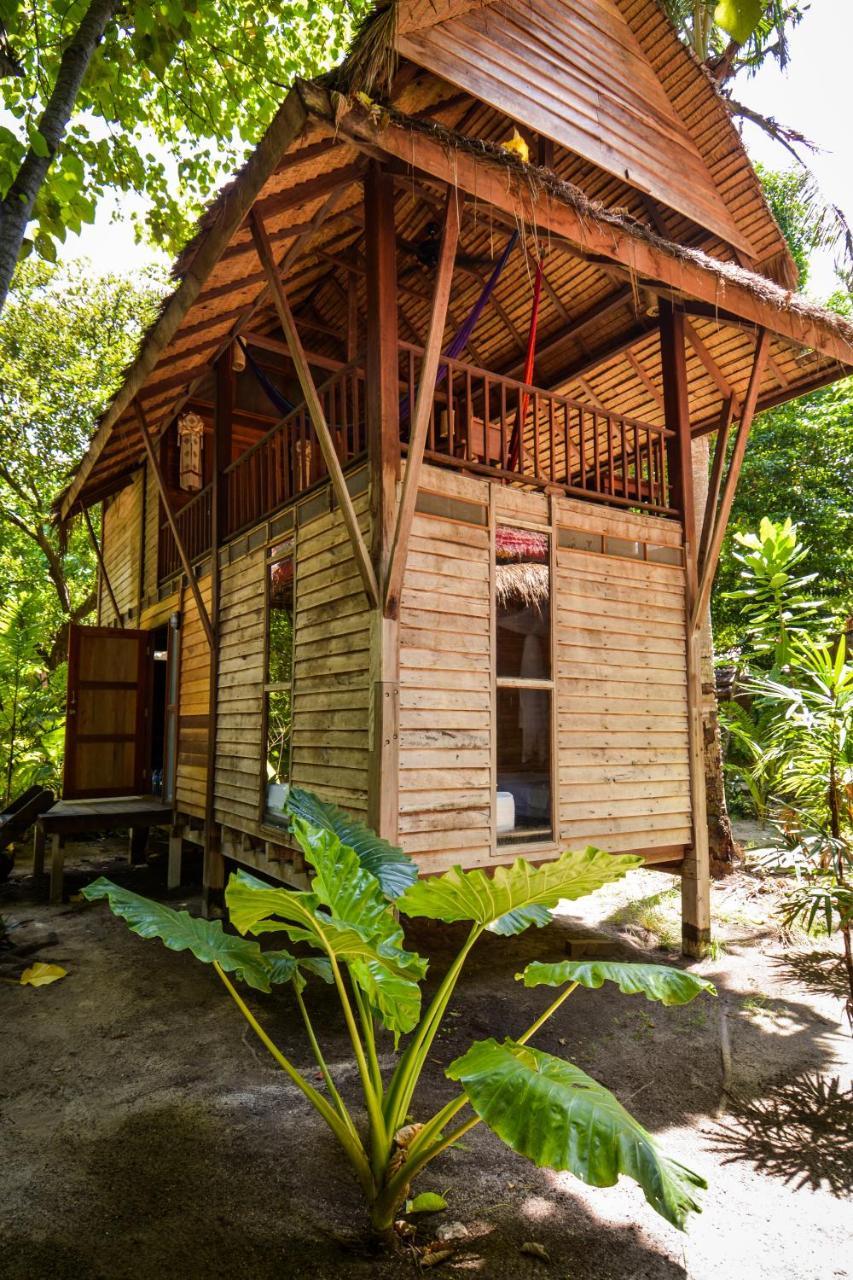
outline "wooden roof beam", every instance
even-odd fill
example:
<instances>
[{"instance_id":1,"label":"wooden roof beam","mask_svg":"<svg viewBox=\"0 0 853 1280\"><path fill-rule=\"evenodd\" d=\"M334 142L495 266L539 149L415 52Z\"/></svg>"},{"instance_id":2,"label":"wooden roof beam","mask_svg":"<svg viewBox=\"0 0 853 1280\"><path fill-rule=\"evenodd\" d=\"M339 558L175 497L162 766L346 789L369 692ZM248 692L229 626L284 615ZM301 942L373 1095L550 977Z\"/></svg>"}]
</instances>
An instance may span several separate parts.
<instances>
[{"instance_id":1,"label":"wooden roof beam","mask_svg":"<svg viewBox=\"0 0 853 1280\"><path fill-rule=\"evenodd\" d=\"M740 416L740 402L735 392L707 347L687 318L685 318L684 325L685 334L688 342L704 366L711 380L716 386L725 400L733 403L735 416Z\"/></svg>"},{"instance_id":2,"label":"wooden roof beam","mask_svg":"<svg viewBox=\"0 0 853 1280\"><path fill-rule=\"evenodd\" d=\"M798 309L774 305L746 281L719 273L712 265L684 257L616 219L600 216L590 209L580 209L546 189L534 195L525 170L491 155L478 155L463 145L449 147L447 141L384 116L377 118L359 103L352 103L346 115L335 117L327 91L317 84L298 83L307 113L362 146L425 172L538 227L560 234L583 250L631 269L639 280L658 282L713 306L723 293L729 310L743 319L766 327L790 340L839 360L845 366L853 367L853 339L847 338L832 322Z\"/></svg>"}]
</instances>

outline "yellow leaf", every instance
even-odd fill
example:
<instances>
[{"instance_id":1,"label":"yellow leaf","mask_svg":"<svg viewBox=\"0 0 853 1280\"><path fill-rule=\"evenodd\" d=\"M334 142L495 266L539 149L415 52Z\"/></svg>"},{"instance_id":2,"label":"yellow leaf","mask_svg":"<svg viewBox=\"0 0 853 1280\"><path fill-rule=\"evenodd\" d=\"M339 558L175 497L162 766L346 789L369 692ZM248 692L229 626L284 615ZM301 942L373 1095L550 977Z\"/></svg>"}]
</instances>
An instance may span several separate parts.
<instances>
[{"instance_id":1,"label":"yellow leaf","mask_svg":"<svg viewBox=\"0 0 853 1280\"><path fill-rule=\"evenodd\" d=\"M21 985L41 986L50 984L66 976L67 971L59 965L47 964L40 962L36 962L22 973L20 980Z\"/></svg>"}]
</instances>

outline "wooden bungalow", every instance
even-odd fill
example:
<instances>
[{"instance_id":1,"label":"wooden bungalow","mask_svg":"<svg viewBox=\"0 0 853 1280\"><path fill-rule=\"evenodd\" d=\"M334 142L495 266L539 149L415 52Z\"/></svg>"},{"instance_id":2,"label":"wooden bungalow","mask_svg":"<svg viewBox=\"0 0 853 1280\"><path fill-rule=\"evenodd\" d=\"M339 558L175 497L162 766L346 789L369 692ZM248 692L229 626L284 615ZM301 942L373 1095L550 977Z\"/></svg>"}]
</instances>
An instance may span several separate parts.
<instances>
[{"instance_id":1,"label":"wooden bungalow","mask_svg":"<svg viewBox=\"0 0 853 1280\"><path fill-rule=\"evenodd\" d=\"M289 881L302 873L281 818L284 788L298 785L336 802L406 849L429 871L552 857L569 845L635 852L682 875L685 949L697 954L708 940L709 900L699 635L754 413L845 376L853 367L853 327L796 294L796 269L715 86L652 0L393 0L367 20L343 66L326 78L295 84L244 170L216 199L175 268L176 284L58 505L62 521L103 506L99 626L73 632L65 798L157 794L173 822L173 882L183 839L204 844L207 899L221 888L227 858ZM708 500L694 501L691 441L709 433L716 442Z\"/></svg>"}]
</instances>

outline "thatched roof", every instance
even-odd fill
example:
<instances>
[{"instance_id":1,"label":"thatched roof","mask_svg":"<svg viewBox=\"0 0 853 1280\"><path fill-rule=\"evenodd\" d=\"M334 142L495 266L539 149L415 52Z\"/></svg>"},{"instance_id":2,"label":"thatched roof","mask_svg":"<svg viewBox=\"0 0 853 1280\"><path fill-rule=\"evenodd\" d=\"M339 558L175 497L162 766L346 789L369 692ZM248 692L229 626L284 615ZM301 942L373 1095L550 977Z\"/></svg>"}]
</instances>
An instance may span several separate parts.
<instances>
[{"instance_id":1,"label":"thatched roof","mask_svg":"<svg viewBox=\"0 0 853 1280\"><path fill-rule=\"evenodd\" d=\"M534 563L511 562L495 566L495 597L499 607L511 607L526 606L539 609L548 601L550 592L549 581L549 568L548 564Z\"/></svg>"}]
</instances>

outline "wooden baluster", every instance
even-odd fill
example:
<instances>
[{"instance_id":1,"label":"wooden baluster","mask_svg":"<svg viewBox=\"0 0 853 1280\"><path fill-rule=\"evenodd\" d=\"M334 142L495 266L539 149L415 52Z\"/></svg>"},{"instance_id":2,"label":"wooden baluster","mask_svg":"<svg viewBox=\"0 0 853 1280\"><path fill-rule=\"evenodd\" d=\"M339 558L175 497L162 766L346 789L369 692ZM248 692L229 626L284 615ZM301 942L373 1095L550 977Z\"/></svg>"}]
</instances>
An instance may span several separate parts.
<instances>
[{"instance_id":1,"label":"wooden baluster","mask_svg":"<svg viewBox=\"0 0 853 1280\"><path fill-rule=\"evenodd\" d=\"M594 472L594 484L595 492L602 493L601 480L600 451L600 445L598 423L598 416L596 412L592 410L593 442Z\"/></svg>"},{"instance_id":2,"label":"wooden baluster","mask_svg":"<svg viewBox=\"0 0 853 1280\"><path fill-rule=\"evenodd\" d=\"M522 409L523 395L521 389L517 387L516 392L517 405L516 406L516 420L518 424L518 442L519 446L518 451L518 468L519 474L523 476L526 470L526 458L524 426Z\"/></svg>"},{"instance_id":3,"label":"wooden baluster","mask_svg":"<svg viewBox=\"0 0 853 1280\"><path fill-rule=\"evenodd\" d=\"M553 397L548 397L548 403L550 451L549 462L549 476L552 482L556 480L556 435L555 402Z\"/></svg>"},{"instance_id":4,"label":"wooden baluster","mask_svg":"<svg viewBox=\"0 0 853 1280\"><path fill-rule=\"evenodd\" d=\"M501 465L503 470L509 470L509 455L508 451L509 447L507 427L507 404L506 383L501 381L500 388L500 404L499 408L500 428L501 456Z\"/></svg>"},{"instance_id":5,"label":"wooden baluster","mask_svg":"<svg viewBox=\"0 0 853 1280\"><path fill-rule=\"evenodd\" d=\"M621 491L623 497L628 497L627 447L626 424L624 418L619 418L620 429L621 451Z\"/></svg>"},{"instance_id":6,"label":"wooden baluster","mask_svg":"<svg viewBox=\"0 0 853 1280\"><path fill-rule=\"evenodd\" d=\"M465 442L465 460L472 461L471 438L473 409L472 398L472 380L470 371L466 369L465 374L466 421Z\"/></svg>"},{"instance_id":7,"label":"wooden baluster","mask_svg":"<svg viewBox=\"0 0 853 1280\"><path fill-rule=\"evenodd\" d=\"M586 489L586 450L585 411L578 405L579 453L579 486Z\"/></svg>"},{"instance_id":8,"label":"wooden baluster","mask_svg":"<svg viewBox=\"0 0 853 1280\"><path fill-rule=\"evenodd\" d=\"M447 373L445 384L447 390L448 456L455 457L455 438L456 422L454 392L454 384L455 372L448 361L445 366Z\"/></svg>"},{"instance_id":9,"label":"wooden baluster","mask_svg":"<svg viewBox=\"0 0 853 1280\"><path fill-rule=\"evenodd\" d=\"M490 405L491 386L489 376L484 374L483 381L483 410L484 432L484 461L491 466L495 463L491 442L492 438L492 429Z\"/></svg>"},{"instance_id":10,"label":"wooden baluster","mask_svg":"<svg viewBox=\"0 0 853 1280\"><path fill-rule=\"evenodd\" d=\"M539 397L538 393L534 393L528 400L528 406L532 398L532 403L533 413L532 418L533 440L533 449L534 459L533 463L534 475L538 477L541 473L540 450L540 425L539 420L540 412Z\"/></svg>"},{"instance_id":11,"label":"wooden baluster","mask_svg":"<svg viewBox=\"0 0 853 1280\"><path fill-rule=\"evenodd\" d=\"M610 496L614 496L616 487L615 482L615 460L613 434L613 419L607 414L605 418L607 433L607 491Z\"/></svg>"},{"instance_id":12,"label":"wooden baluster","mask_svg":"<svg viewBox=\"0 0 853 1280\"><path fill-rule=\"evenodd\" d=\"M635 495L638 501L643 501L643 496L642 473L638 424L633 423L634 441L634 465L635 487Z\"/></svg>"}]
</instances>

